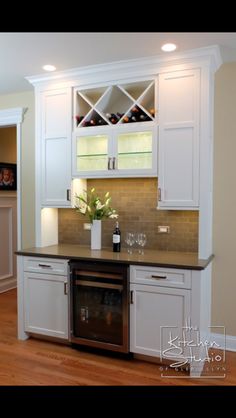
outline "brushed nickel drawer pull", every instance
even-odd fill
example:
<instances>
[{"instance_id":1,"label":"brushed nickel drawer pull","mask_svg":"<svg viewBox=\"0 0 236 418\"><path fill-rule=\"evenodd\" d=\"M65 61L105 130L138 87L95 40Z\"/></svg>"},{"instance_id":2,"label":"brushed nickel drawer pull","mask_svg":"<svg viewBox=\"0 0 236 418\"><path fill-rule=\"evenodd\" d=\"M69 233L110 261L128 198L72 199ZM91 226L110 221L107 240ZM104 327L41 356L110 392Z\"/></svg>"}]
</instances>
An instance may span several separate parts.
<instances>
[{"instance_id":1,"label":"brushed nickel drawer pull","mask_svg":"<svg viewBox=\"0 0 236 418\"><path fill-rule=\"evenodd\" d=\"M39 262L38 266L44 268L52 268L52 266L51 265L41 264Z\"/></svg>"},{"instance_id":2,"label":"brushed nickel drawer pull","mask_svg":"<svg viewBox=\"0 0 236 418\"><path fill-rule=\"evenodd\" d=\"M166 279L167 279L167 276L163 276L151 275L151 278L159 280Z\"/></svg>"}]
</instances>

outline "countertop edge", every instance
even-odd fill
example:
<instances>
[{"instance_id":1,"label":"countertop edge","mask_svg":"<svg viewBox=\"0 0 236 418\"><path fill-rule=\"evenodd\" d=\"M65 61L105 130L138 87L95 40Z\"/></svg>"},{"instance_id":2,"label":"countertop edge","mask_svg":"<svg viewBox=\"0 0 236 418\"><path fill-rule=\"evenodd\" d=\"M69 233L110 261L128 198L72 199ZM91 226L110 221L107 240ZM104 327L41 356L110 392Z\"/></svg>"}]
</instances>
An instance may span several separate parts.
<instances>
[{"instance_id":1,"label":"countertop edge","mask_svg":"<svg viewBox=\"0 0 236 418\"><path fill-rule=\"evenodd\" d=\"M113 260L105 257L101 259L102 258L96 257L83 256L75 255L77 256L67 255L55 254L35 252L25 249L27 250L19 250L14 253L17 255L37 257L48 258L66 259L89 260L101 262L106 262L122 264L135 265L140 265L156 267L173 268L177 269L198 270L203 270L207 267L214 257L212 254L208 259L203 260L199 259L199 265L185 264L178 264L171 262L155 262L147 261L139 260L141 261L133 260Z\"/></svg>"}]
</instances>

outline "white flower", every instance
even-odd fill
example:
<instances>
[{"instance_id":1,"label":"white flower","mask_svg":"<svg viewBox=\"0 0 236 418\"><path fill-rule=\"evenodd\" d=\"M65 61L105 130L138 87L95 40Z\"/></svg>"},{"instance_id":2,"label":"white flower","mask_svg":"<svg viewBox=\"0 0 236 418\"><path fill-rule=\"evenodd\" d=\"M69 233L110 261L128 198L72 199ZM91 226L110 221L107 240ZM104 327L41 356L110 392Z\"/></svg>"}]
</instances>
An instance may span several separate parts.
<instances>
[{"instance_id":1,"label":"white flower","mask_svg":"<svg viewBox=\"0 0 236 418\"><path fill-rule=\"evenodd\" d=\"M101 209L106 205L103 204L102 206L101 201L97 200L96 203L96 209L100 210Z\"/></svg>"},{"instance_id":2,"label":"white flower","mask_svg":"<svg viewBox=\"0 0 236 418\"><path fill-rule=\"evenodd\" d=\"M104 218L114 218L112 219L118 218L118 213L117 215L116 210L110 207L111 198L108 191L104 196L104 204L100 197L96 195L95 188L91 188L90 192L84 191L84 195L74 195L78 200L79 204L75 206L76 211L84 215L88 215L90 222L94 220L100 220Z\"/></svg>"},{"instance_id":3,"label":"white flower","mask_svg":"<svg viewBox=\"0 0 236 418\"><path fill-rule=\"evenodd\" d=\"M113 213L109 215L109 218L116 219L114 218L118 218L118 214Z\"/></svg>"}]
</instances>

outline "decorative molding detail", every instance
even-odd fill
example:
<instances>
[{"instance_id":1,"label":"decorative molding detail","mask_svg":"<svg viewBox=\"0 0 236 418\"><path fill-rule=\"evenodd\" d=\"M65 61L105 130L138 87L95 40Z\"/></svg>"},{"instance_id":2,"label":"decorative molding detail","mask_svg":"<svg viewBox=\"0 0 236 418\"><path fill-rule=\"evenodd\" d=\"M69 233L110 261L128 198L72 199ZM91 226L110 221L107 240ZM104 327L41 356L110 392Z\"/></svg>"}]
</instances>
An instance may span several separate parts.
<instances>
[{"instance_id":1,"label":"decorative molding detail","mask_svg":"<svg viewBox=\"0 0 236 418\"><path fill-rule=\"evenodd\" d=\"M2 293L15 288L17 287L17 280L16 278L12 278L12 279L5 280L4 282L0 282L0 293Z\"/></svg>"},{"instance_id":2,"label":"decorative molding detail","mask_svg":"<svg viewBox=\"0 0 236 418\"><path fill-rule=\"evenodd\" d=\"M210 341L213 342L213 341L220 347L216 347L216 348L221 349L225 349L229 351L233 351L236 352L236 336L232 336L228 335L211 333L210 338L211 338Z\"/></svg>"},{"instance_id":3,"label":"decorative molding detail","mask_svg":"<svg viewBox=\"0 0 236 418\"><path fill-rule=\"evenodd\" d=\"M167 56L160 55L135 59L119 61L102 64L85 66L58 72L54 72L53 74L42 74L34 76L25 77L27 81L35 86L39 84L51 82L53 84L64 81L71 81L78 80L84 84L85 80L93 80L95 75L97 81L100 76L114 73L114 77L117 78L117 74L123 73L127 75L132 70L132 78L134 75L134 71L143 72L146 76L149 71L157 73L160 72L160 66L177 65L184 60L188 61L193 60L206 61L210 62L213 71L216 71L222 63L222 60L219 47L217 44L209 47L199 48Z\"/></svg>"},{"instance_id":4,"label":"decorative molding detail","mask_svg":"<svg viewBox=\"0 0 236 418\"><path fill-rule=\"evenodd\" d=\"M23 122L23 118L25 113L27 110L27 108L8 108L10 109L1 110L0 113L0 126L15 125Z\"/></svg>"}]
</instances>

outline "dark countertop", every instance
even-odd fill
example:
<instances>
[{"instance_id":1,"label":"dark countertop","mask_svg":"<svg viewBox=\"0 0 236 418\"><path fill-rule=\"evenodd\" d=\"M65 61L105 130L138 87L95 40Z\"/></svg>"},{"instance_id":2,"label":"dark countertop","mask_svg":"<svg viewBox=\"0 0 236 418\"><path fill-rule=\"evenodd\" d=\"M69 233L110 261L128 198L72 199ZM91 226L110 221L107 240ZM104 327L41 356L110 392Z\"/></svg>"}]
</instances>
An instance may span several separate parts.
<instances>
[{"instance_id":1,"label":"dark countertop","mask_svg":"<svg viewBox=\"0 0 236 418\"><path fill-rule=\"evenodd\" d=\"M90 260L97 261L104 261L134 265L146 265L160 267L164 267L197 270L204 270L213 258L213 255L206 259L199 259L197 253L178 252L168 251L162 251L145 249L143 254L138 254L138 250L133 250L133 254L128 254L127 249L122 249L121 253L115 253L109 248L104 248L101 250L92 250L87 246L83 246L72 244L60 244L44 247L37 247L16 251L16 255L31 256L70 259Z\"/></svg>"}]
</instances>

